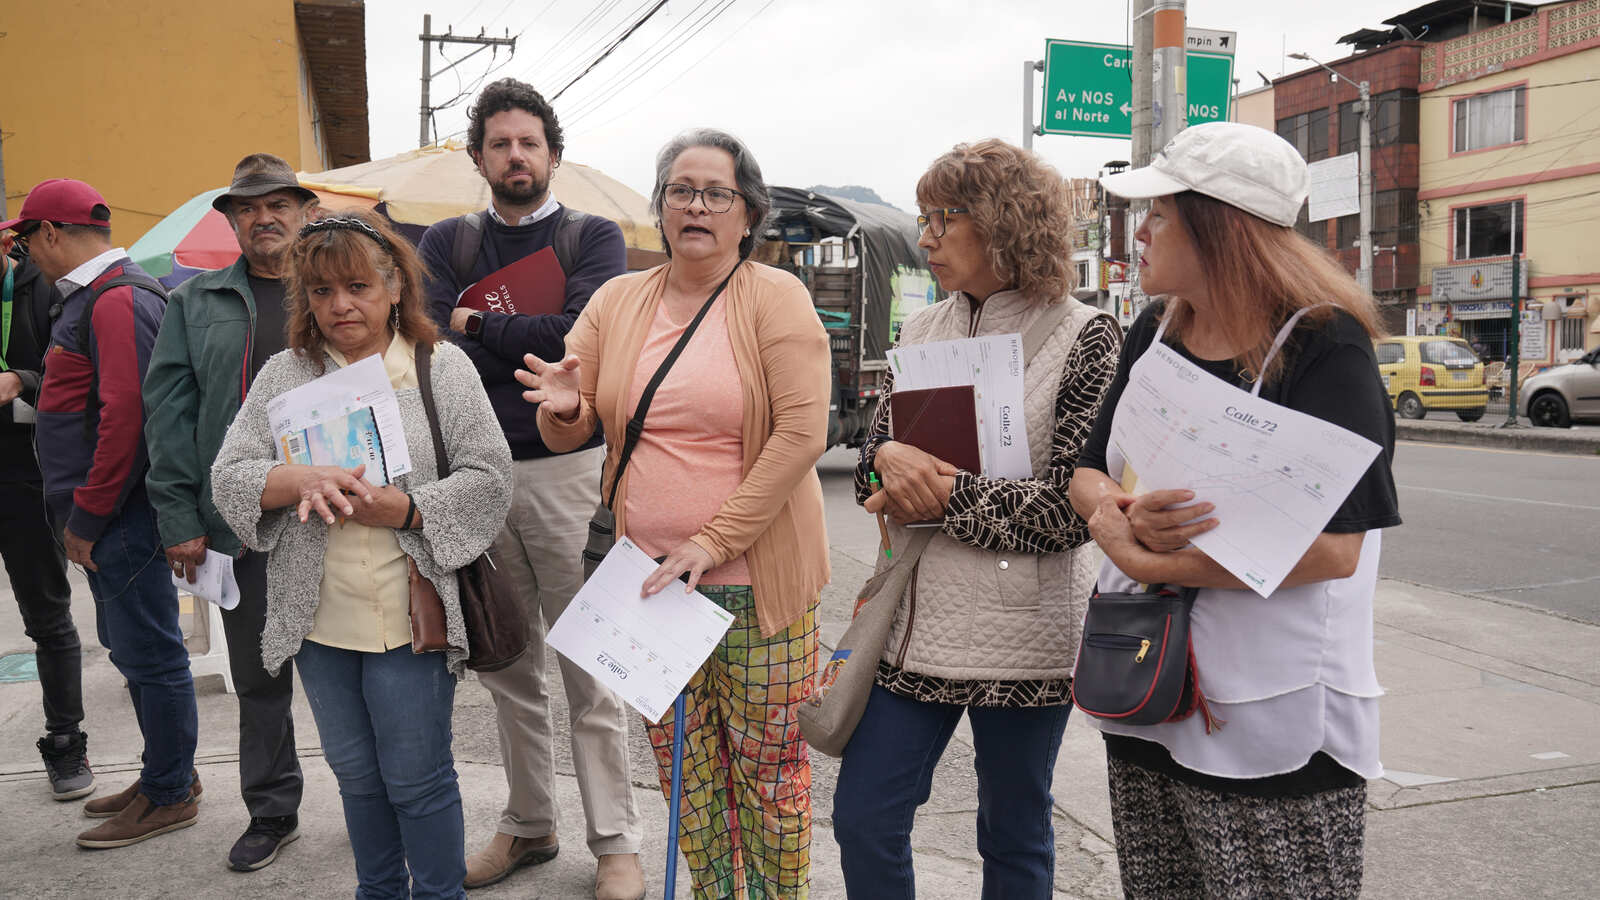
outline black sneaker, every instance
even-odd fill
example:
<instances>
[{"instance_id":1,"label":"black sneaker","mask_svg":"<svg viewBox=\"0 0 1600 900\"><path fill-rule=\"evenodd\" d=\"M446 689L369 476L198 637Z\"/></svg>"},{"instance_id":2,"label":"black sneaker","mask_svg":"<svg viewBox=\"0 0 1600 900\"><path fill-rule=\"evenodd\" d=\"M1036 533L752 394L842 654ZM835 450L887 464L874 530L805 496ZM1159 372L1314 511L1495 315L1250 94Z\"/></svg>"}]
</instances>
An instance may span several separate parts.
<instances>
[{"instance_id":1,"label":"black sneaker","mask_svg":"<svg viewBox=\"0 0 1600 900\"><path fill-rule=\"evenodd\" d=\"M86 734L78 731L71 734L48 735L38 740L36 745L42 756L55 800L62 801L77 799L92 793L95 789L94 777L86 756Z\"/></svg>"},{"instance_id":2,"label":"black sneaker","mask_svg":"<svg viewBox=\"0 0 1600 900\"><path fill-rule=\"evenodd\" d=\"M247 830L234 844L229 854L228 865L236 871L255 871L272 863L282 847L298 837L298 817L294 813L286 816L272 817L253 817Z\"/></svg>"}]
</instances>

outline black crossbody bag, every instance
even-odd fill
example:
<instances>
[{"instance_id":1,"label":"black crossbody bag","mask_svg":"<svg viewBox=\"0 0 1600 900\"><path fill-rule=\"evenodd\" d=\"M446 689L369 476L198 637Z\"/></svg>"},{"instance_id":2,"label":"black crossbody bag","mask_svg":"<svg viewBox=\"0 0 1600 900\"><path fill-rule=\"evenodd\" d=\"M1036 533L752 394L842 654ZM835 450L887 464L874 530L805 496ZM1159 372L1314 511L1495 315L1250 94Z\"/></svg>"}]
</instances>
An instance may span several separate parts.
<instances>
[{"instance_id":1,"label":"black crossbody bag","mask_svg":"<svg viewBox=\"0 0 1600 900\"><path fill-rule=\"evenodd\" d=\"M654 395L670 369L683 351L699 325L738 269L737 263L698 311L656 371L642 393L635 412L626 425L624 439L608 498L597 506L588 525L588 537L582 555L584 577L586 581L613 547L616 540L614 506L621 481L631 455L643 432L645 418Z\"/></svg>"}]
</instances>

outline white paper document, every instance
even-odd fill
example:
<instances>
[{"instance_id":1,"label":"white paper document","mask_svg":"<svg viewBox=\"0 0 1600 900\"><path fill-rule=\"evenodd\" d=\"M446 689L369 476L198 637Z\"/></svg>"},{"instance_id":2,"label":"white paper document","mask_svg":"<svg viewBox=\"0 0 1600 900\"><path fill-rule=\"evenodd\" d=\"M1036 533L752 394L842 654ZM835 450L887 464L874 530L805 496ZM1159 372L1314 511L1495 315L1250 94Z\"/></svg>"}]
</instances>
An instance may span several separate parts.
<instances>
[{"instance_id":1,"label":"white paper document","mask_svg":"<svg viewBox=\"0 0 1600 900\"><path fill-rule=\"evenodd\" d=\"M336 370L269 400L267 411L279 458L288 462L349 468L366 463L365 479L380 487L412 469L396 394L379 355L373 355Z\"/></svg>"},{"instance_id":2,"label":"white paper document","mask_svg":"<svg viewBox=\"0 0 1600 900\"><path fill-rule=\"evenodd\" d=\"M894 374L895 390L913 390L972 385L976 396L982 476L998 478L1030 478L1033 474L1023 410L1024 390L1021 334L1004 334L904 346L891 349L887 355Z\"/></svg>"},{"instance_id":3,"label":"white paper document","mask_svg":"<svg viewBox=\"0 0 1600 900\"><path fill-rule=\"evenodd\" d=\"M697 591L685 593L678 581L648 598L639 598L644 581L659 565L626 537L621 537L547 634L547 644L584 669L654 722L659 722L732 624L733 616Z\"/></svg>"},{"instance_id":4,"label":"white paper document","mask_svg":"<svg viewBox=\"0 0 1600 900\"><path fill-rule=\"evenodd\" d=\"M1196 503L1213 502L1219 526L1193 539L1196 546L1263 597L1273 592L1326 525L1381 450L1376 443L1339 426L1249 394L1206 372L1158 341L1134 367L1115 414L1111 436L1112 452L1138 473L1140 492L1173 489L1192 489Z\"/></svg>"},{"instance_id":5,"label":"white paper document","mask_svg":"<svg viewBox=\"0 0 1600 900\"><path fill-rule=\"evenodd\" d=\"M208 548L205 560L195 571L195 583L190 583L184 576L174 573L171 578L175 586L180 590L218 606L225 610L234 609L239 603L240 595L234 574L232 557Z\"/></svg>"}]
</instances>

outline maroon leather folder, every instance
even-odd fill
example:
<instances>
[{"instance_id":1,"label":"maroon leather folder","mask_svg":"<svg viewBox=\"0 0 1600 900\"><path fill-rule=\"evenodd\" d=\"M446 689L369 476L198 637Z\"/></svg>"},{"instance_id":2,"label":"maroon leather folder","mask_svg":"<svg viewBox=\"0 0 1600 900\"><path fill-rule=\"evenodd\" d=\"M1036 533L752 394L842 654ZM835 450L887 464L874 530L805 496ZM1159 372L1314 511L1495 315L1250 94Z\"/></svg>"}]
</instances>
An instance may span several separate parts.
<instances>
[{"instance_id":1,"label":"maroon leather folder","mask_svg":"<svg viewBox=\"0 0 1600 900\"><path fill-rule=\"evenodd\" d=\"M969 385L918 390L895 391L891 395L891 429L894 440L912 445L973 474L982 474L974 387Z\"/></svg>"}]
</instances>

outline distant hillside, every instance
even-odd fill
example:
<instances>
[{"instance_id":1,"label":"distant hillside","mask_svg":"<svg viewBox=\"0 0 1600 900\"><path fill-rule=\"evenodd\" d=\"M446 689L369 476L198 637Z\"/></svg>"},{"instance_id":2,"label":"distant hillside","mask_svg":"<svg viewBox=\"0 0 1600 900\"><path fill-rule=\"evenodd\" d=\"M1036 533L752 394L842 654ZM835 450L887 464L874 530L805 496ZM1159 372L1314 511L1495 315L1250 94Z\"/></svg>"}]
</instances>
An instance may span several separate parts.
<instances>
[{"instance_id":1,"label":"distant hillside","mask_svg":"<svg viewBox=\"0 0 1600 900\"><path fill-rule=\"evenodd\" d=\"M814 185L806 189L810 191L860 202L875 204L897 209L878 195L875 190L869 187L858 185L828 186L824 185Z\"/></svg>"}]
</instances>

